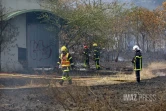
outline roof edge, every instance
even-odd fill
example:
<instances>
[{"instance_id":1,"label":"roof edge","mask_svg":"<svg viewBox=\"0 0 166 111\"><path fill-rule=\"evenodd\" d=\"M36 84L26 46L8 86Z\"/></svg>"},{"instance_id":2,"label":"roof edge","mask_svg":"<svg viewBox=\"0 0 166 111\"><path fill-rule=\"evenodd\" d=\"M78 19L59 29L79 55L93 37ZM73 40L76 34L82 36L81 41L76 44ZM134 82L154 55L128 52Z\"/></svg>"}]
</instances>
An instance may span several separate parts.
<instances>
[{"instance_id":1,"label":"roof edge","mask_svg":"<svg viewBox=\"0 0 166 111\"><path fill-rule=\"evenodd\" d=\"M3 17L3 20L7 21L19 15L30 12L45 12L53 14L51 11L42 9L32 9L28 10L19 10L8 13Z\"/></svg>"}]
</instances>

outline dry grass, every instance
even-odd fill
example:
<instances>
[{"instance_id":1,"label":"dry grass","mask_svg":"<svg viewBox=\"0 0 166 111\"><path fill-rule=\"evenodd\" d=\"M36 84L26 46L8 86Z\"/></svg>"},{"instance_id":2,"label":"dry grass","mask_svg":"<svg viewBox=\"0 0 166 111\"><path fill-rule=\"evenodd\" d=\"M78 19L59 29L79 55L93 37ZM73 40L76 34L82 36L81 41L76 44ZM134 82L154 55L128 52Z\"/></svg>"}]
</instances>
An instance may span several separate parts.
<instances>
[{"instance_id":1,"label":"dry grass","mask_svg":"<svg viewBox=\"0 0 166 111\"><path fill-rule=\"evenodd\" d=\"M144 68L142 74L141 78L146 79L148 79L158 76L157 74L153 73L153 71L157 71L157 72L161 69L166 69L166 63L164 62L154 62L150 64L149 64L147 68Z\"/></svg>"},{"instance_id":2,"label":"dry grass","mask_svg":"<svg viewBox=\"0 0 166 111\"><path fill-rule=\"evenodd\" d=\"M134 70L132 74L124 74L120 73L115 75L105 76L101 76L99 75L91 77L83 78L78 76L73 78L73 80L77 82L81 86L88 86L101 85L118 84L128 82L135 82L136 78ZM47 85L41 83L37 84L32 79L30 83L27 83L27 85L23 87L30 87L41 86L43 85L44 87L48 85L52 87L59 87L55 81L56 81L61 78L57 78L54 74L54 76L50 75L33 75L15 74L1 74L0 77L3 78L9 77L12 78L22 78L39 79L50 79L50 83L49 81ZM165 67L166 63L162 62L156 62L148 65L148 67L144 68L143 69L141 72L141 80L155 78L153 77L159 76L154 74L153 73L154 70L165 69Z\"/></svg>"},{"instance_id":3,"label":"dry grass","mask_svg":"<svg viewBox=\"0 0 166 111\"><path fill-rule=\"evenodd\" d=\"M166 111L165 107L166 105L166 77L164 77L157 79L155 77L159 76L154 74L153 70L165 69L166 63L151 63L147 68L143 68L141 72L141 76L142 82L143 84L138 85L135 81L135 73L131 74L132 75L126 74L118 74L110 76L99 76L99 75L92 78L83 78L79 77L73 78L73 85L67 85L65 82L64 86L60 86L57 82L55 78L48 77L42 76L36 76L14 75L11 77L24 78L38 78L43 80L43 78L47 79L48 83L47 81L45 85L36 84L36 81L30 81L32 82L26 84L27 87L35 87L33 86L39 87L46 88L47 90L44 89L44 92L35 93L36 95L42 93L41 97L51 98L51 100L55 100L57 105L59 105L59 110L58 108L55 110L60 111ZM153 94L156 96L152 99L153 98L144 98L139 100L138 97L136 101L131 100L129 101L125 101L123 97L124 94L144 94L149 95ZM37 98L32 96L32 100L35 98L34 101ZM28 94L30 93L28 89ZM3 77L6 75L2 75ZM52 104L48 104L48 106L50 105ZM47 111L51 111L53 110L49 110Z\"/></svg>"},{"instance_id":4,"label":"dry grass","mask_svg":"<svg viewBox=\"0 0 166 111\"><path fill-rule=\"evenodd\" d=\"M160 81L152 80L152 84L151 82L144 85L139 85L135 83L135 75L134 73L130 75L128 74L118 74L114 76L104 77L96 76L95 79L83 79L80 81L76 81L73 86L67 86L63 88L53 87L49 87L52 91L51 93L53 94L55 99L57 100L59 104L63 106L63 110L80 111L165 111L166 101L166 88L165 81ZM152 73L153 70L164 69L166 64L164 63L153 63L148 66L148 67L143 69L141 73L141 79L146 81L146 79L151 79L156 77L157 76ZM151 95L152 94L156 96L152 100L146 99L134 101L124 101L123 98L123 94L127 94L125 93L130 93L130 94L134 93ZM160 83L163 82L165 83Z\"/></svg>"},{"instance_id":5,"label":"dry grass","mask_svg":"<svg viewBox=\"0 0 166 111\"><path fill-rule=\"evenodd\" d=\"M148 65L148 67L149 70L154 70L157 69L155 70L160 69L165 69L166 67L165 68L166 62L154 62Z\"/></svg>"},{"instance_id":6,"label":"dry grass","mask_svg":"<svg viewBox=\"0 0 166 111\"><path fill-rule=\"evenodd\" d=\"M118 90L118 86L113 87L109 86L96 86L92 87L88 86L80 87L80 84L75 84L75 86L68 86L64 88L55 88L57 87L51 88L51 91L53 92L49 92L52 94L47 94L50 95L54 94L53 98L55 98L60 105L64 108L60 110L81 111L122 111L120 110L127 111L165 111L166 101L166 92L159 91L159 93L155 93L156 96L155 96L154 100L144 100L146 99L135 101L124 101L123 98L123 94L128 93L135 93L131 91L130 92L131 88L127 89L125 85L122 88L120 85ZM144 91L139 92L140 88L135 84L136 85L130 85L128 84L129 87L133 88L133 90L138 90L137 94L138 93L145 94L152 94L152 91L151 93L145 89L142 90Z\"/></svg>"}]
</instances>

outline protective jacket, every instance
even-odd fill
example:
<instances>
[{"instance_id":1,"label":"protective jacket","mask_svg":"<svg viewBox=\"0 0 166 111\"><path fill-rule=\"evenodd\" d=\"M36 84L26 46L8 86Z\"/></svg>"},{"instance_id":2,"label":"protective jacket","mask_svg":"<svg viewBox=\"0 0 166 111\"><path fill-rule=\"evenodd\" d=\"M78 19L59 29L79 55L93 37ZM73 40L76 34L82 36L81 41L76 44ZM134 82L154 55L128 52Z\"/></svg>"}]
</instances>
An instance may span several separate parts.
<instances>
[{"instance_id":1,"label":"protective jacket","mask_svg":"<svg viewBox=\"0 0 166 111\"><path fill-rule=\"evenodd\" d=\"M100 52L98 47L95 47L94 50L94 57L95 61L96 59L100 59Z\"/></svg>"},{"instance_id":2,"label":"protective jacket","mask_svg":"<svg viewBox=\"0 0 166 111\"><path fill-rule=\"evenodd\" d=\"M84 56L87 58L89 58L89 49L87 48L86 47L83 51Z\"/></svg>"},{"instance_id":3,"label":"protective jacket","mask_svg":"<svg viewBox=\"0 0 166 111\"><path fill-rule=\"evenodd\" d=\"M135 71L142 70L142 55L140 50L136 50L135 57L133 57L132 62L134 65L134 69Z\"/></svg>"},{"instance_id":4,"label":"protective jacket","mask_svg":"<svg viewBox=\"0 0 166 111\"><path fill-rule=\"evenodd\" d=\"M73 63L72 56L68 53L64 54L66 55L62 54L61 54L59 58L59 62L57 63L61 64L62 67L71 67L69 66L73 65Z\"/></svg>"}]
</instances>

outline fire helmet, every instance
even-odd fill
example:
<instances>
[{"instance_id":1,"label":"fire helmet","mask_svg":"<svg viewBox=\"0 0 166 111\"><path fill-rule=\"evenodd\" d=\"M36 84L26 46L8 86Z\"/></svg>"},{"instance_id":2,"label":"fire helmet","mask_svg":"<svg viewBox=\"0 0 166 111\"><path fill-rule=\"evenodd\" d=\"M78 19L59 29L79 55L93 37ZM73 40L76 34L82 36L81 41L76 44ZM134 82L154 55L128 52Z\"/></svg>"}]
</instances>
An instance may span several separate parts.
<instances>
[{"instance_id":1,"label":"fire helmet","mask_svg":"<svg viewBox=\"0 0 166 111\"><path fill-rule=\"evenodd\" d=\"M62 52L67 52L67 50L66 46L62 46L61 49Z\"/></svg>"},{"instance_id":2,"label":"fire helmet","mask_svg":"<svg viewBox=\"0 0 166 111\"><path fill-rule=\"evenodd\" d=\"M141 50L138 45L134 45L133 48L133 50Z\"/></svg>"},{"instance_id":3,"label":"fire helmet","mask_svg":"<svg viewBox=\"0 0 166 111\"><path fill-rule=\"evenodd\" d=\"M93 43L93 46L97 46L97 43Z\"/></svg>"},{"instance_id":4,"label":"fire helmet","mask_svg":"<svg viewBox=\"0 0 166 111\"><path fill-rule=\"evenodd\" d=\"M85 45L84 46L85 49L89 47Z\"/></svg>"}]
</instances>

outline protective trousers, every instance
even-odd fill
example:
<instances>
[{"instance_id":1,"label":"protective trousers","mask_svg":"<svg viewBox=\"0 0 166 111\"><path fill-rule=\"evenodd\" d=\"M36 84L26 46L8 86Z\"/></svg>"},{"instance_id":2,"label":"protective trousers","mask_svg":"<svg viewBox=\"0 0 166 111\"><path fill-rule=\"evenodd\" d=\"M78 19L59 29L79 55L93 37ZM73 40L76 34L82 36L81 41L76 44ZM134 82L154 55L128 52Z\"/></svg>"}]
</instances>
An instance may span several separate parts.
<instances>
[{"instance_id":1,"label":"protective trousers","mask_svg":"<svg viewBox=\"0 0 166 111\"><path fill-rule=\"evenodd\" d=\"M62 67L62 72L63 72L62 76L62 80L60 82L61 86L65 80L68 80L69 84L72 84L72 80L70 76L69 75L69 71L70 73L69 67Z\"/></svg>"},{"instance_id":2,"label":"protective trousers","mask_svg":"<svg viewBox=\"0 0 166 111\"><path fill-rule=\"evenodd\" d=\"M95 65L97 70L100 70L99 59L95 59Z\"/></svg>"},{"instance_id":3,"label":"protective trousers","mask_svg":"<svg viewBox=\"0 0 166 111\"><path fill-rule=\"evenodd\" d=\"M136 70L135 72L136 76L136 79L139 84L140 80L140 70Z\"/></svg>"},{"instance_id":4,"label":"protective trousers","mask_svg":"<svg viewBox=\"0 0 166 111\"><path fill-rule=\"evenodd\" d=\"M84 66L89 68L89 57L86 57L84 61Z\"/></svg>"}]
</instances>

